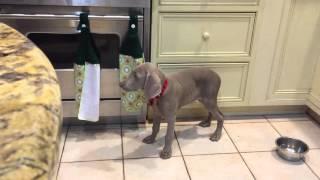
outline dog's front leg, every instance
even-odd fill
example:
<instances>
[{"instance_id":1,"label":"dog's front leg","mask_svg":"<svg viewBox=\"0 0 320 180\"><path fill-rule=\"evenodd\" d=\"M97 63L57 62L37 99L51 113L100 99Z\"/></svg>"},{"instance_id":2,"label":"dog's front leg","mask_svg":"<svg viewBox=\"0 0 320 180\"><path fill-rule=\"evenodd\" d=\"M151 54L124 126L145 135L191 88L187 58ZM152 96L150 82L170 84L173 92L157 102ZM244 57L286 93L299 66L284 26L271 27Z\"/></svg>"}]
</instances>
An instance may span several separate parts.
<instances>
[{"instance_id":1,"label":"dog's front leg","mask_svg":"<svg viewBox=\"0 0 320 180\"><path fill-rule=\"evenodd\" d=\"M153 110L153 121L152 134L143 139L143 142L147 144L151 144L155 142L155 140L160 128L161 116L157 111Z\"/></svg>"},{"instance_id":2,"label":"dog's front leg","mask_svg":"<svg viewBox=\"0 0 320 180\"><path fill-rule=\"evenodd\" d=\"M168 124L167 131L165 138L165 145L163 149L160 154L160 157L163 159L167 159L171 157L172 155L172 144L174 137L174 129L176 118L176 116L174 115L167 117Z\"/></svg>"}]
</instances>

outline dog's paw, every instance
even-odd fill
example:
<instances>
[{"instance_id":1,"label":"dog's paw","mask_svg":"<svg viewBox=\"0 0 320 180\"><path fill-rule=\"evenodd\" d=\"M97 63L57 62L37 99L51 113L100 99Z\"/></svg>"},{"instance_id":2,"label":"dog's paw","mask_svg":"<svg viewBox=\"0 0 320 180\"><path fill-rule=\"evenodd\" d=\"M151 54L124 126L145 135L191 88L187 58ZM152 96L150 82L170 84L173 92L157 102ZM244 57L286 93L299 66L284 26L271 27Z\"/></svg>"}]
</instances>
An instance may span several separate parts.
<instances>
[{"instance_id":1,"label":"dog's paw","mask_svg":"<svg viewBox=\"0 0 320 180\"><path fill-rule=\"evenodd\" d=\"M151 144L155 142L155 138L151 135L146 137L143 139L143 142L146 144Z\"/></svg>"},{"instance_id":2,"label":"dog's paw","mask_svg":"<svg viewBox=\"0 0 320 180\"><path fill-rule=\"evenodd\" d=\"M211 141L219 141L221 137L221 133L215 133L211 135L210 138Z\"/></svg>"},{"instance_id":3,"label":"dog's paw","mask_svg":"<svg viewBox=\"0 0 320 180\"><path fill-rule=\"evenodd\" d=\"M202 127L210 127L211 126L211 122L206 120L205 121L201 121L198 125Z\"/></svg>"},{"instance_id":4,"label":"dog's paw","mask_svg":"<svg viewBox=\"0 0 320 180\"><path fill-rule=\"evenodd\" d=\"M172 151L170 150L162 150L160 153L160 157L163 159L167 159L171 158L172 154Z\"/></svg>"}]
</instances>

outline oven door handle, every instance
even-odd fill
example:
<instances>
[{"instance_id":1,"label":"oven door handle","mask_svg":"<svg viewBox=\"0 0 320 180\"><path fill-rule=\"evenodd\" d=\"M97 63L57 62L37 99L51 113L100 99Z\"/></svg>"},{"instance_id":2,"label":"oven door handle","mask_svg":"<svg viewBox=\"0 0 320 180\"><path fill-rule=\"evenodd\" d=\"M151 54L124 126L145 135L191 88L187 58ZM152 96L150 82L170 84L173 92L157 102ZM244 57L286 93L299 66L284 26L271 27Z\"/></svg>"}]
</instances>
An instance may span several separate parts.
<instances>
[{"instance_id":1,"label":"oven door handle","mask_svg":"<svg viewBox=\"0 0 320 180\"><path fill-rule=\"evenodd\" d=\"M78 20L80 16L76 15L63 15L45 14L0 14L0 19L1 17L3 18L28 19L32 18L33 19L71 19ZM104 16L100 15L89 15L89 19L97 19L116 20L124 20L128 21L130 18L130 16L122 15L117 16L107 15ZM143 16L139 14L138 18L139 22L143 20Z\"/></svg>"}]
</instances>

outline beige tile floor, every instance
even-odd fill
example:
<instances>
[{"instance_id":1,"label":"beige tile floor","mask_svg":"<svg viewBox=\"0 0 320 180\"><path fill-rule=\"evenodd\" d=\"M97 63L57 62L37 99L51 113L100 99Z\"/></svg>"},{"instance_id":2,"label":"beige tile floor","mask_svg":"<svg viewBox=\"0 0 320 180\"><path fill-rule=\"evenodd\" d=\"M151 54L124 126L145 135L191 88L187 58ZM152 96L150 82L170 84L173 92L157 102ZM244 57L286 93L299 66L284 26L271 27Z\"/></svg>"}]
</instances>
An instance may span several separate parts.
<instances>
[{"instance_id":1,"label":"beige tile floor","mask_svg":"<svg viewBox=\"0 0 320 180\"><path fill-rule=\"evenodd\" d=\"M173 143L173 157L168 160L161 160L158 155L164 143L164 138L166 131L166 127L162 125L156 142L151 145L142 144L141 140L151 132L150 126L137 128L125 125L121 126L110 126L106 125L92 126L75 126L65 127L62 134L61 160L57 175L57 180L68 180L72 179L83 180L103 180L107 179L116 180L120 179L131 180L229 180L269 179L274 180L307 180L320 179L320 126L305 115L278 115L276 116L251 116L227 117L225 123L221 140L217 142L211 142L208 137L215 129L215 123L209 128L201 128L192 123L182 123L176 127L176 138ZM275 146L274 141L279 136L287 136L301 139L308 143L311 149L303 162L294 163L285 161L278 157L274 150Z\"/></svg>"}]
</instances>

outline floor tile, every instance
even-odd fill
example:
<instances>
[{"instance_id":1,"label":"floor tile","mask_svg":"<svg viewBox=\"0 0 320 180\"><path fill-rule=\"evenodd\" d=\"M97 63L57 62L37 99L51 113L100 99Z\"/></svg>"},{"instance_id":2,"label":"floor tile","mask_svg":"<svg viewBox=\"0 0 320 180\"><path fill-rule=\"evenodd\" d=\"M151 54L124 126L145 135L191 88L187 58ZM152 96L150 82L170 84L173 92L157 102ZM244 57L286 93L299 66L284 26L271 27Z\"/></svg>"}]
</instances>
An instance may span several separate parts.
<instances>
[{"instance_id":1,"label":"floor tile","mask_svg":"<svg viewBox=\"0 0 320 180\"><path fill-rule=\"evenodd\" d=\"M320 148L320 129L319 125L311 121L290 121L286 122L272 122L272 124L282 136L286 136L299 139L307 143L310 148Z\"/></svg>"},{"instance_id":2,"label":"floor tile","mask_svg":"<svg viewBox=\"0 0 320 180\"><path fill-rule=\"evenodd\" d=\"M225 116L224 123L230 124L231 123L254 123L267 122L267 120L264 116L246 115L248 116L243 115L237 116L233 115L231 116ZM186 126L184 125L194 126L198 125L201 121L201 119L197 119L199 118L195 119L184 119L183 121L177 122L176 121L176 125L181 126L179 125ZM212 123L216 123L217 122L216 120L212 120ZM167 125L165 124L163 123L163 125Z\"/></svg>"},{"instance_id":3,"label":"floor tile","mask_svg":"<svg viewBox=\"0 0 320 180\"><path fill-rule=\"evenodd\" d=\"M152 144L146 144L142 142L143 139L151 134L152 130L151 126L146 128L123 128L123 140L124 158L131 158L152 157L159 157L159 154L164 146L165 142L166 127L161 127L158 135L156 141ZM173 152L173 156L180 156L181 154L176 139L174 139L172 147Z\"/></svg>"},{"instance_id":4,"label":"floor tile","mask_svg":"<svg viewBox=\"0 0 320 180\"><path fill-rule=\"evenodd\" d=\"M272 127L269 123L243 123L239 124L225 124L224 127L239 150L241 152L262 151L270 151L274 149L275 147L275 141L279 136L278 134Z\"/></svg>"},{"instance_id":5,"label":"floor tile","mask_svg":"<svg viewBox=\"0 0 320 180\"><path fill-rule=\"evenodd\" d=\"M266 117L269 121L273 122L288 121L306 121L310 120L310 117L308 115L304 114L285 114L283 115L267 115Z\"/></svg>"},{"instance_id":6,"label":"floor tile","mask_svg":"<svg viewBox=\"0 0 320 180\"><path fill-rule=\"evenodd\" d=\"M208 128L204 128L197 126L177 126L176 128L176 132L178 139L183 155L209 154L218 153L227 153L238 152L232 143L232 142L224 130L223 130L221 139L217 142L214 142L209 139L212 134L215 130L215 126L210 127Z\"/></svg>"},{"instance_id":7,"label":"floor tile","mask_svg":"<svg viewBox=\"0 0 320 180\"><path fill-rule=\"evenodd\" d=\"M126 180L188 180L189 178L183 161L182 157L171 157L170 159L164 160L163 160L159 158L155 158L135 159L125 160L124 164L125 166L125 176Z\"/></svg>"},{"instance_id":8,"label":"floor tile","mask_svg":"<svg viewBox=\"0 0 320 180\"><path fill-rule=\"evenodd\" d=\"M121 129L109 129L104 127L96 126L91 126L86 128L74 127L70 127L66 141L64 150L62 158L62 162L83 161L95 160L116 159L122 159L121 134Z\"/></svg>"},{"instance_id":9,"label":"floor tile","mask_svg":"<svg viewBox=\"0 0 320 180\"><path fill-rule=\"evenodd\" d=\"M267 122L267 119L265 117L261 116L226 116L225 119L224 123L228 124L235 123L256 123Z\"/></svg>"},{"instance_id":10,"label":"floor tile","mask_svg":"<svg viewBox=\"0 0 320 180\"><path fill-rule=\"evenodd\" d=\"M320 149L313 149L315 150L311 150L306 154L305 161L317 175L319 178L320 176Z\"/></svg>"},{"instance_id":11,"label":"floor tile","mask_svg":"<svg viewBox=\"0 0 320 180\"><path fill-rule=\"evenodd\" d=\"M94 161L88 162L66 163L61 163L60 169L58 177L58 180L73 180L71 179L80 180L90 180L88 179L97 180L104 180L108 179L117 180L123 180L123 170L122 161L120 160L108 160L106 161Z\"/></svg>"},{"instance_id":12,"label":"floor tile","mask_svg":"<svg viewBox=\"0 0 320 180\"><path fill-rule=\"evenodd\" d=\"M55 174L54 172L54 178L52 179L57 179L57 174L59 169L60 163L61 158L64 146L67 133L68 126L67 128L67 126L63 126L61 130L60 140L58 141L60 141L59 146L59 154L58 161L54 170Z\"/></svg>"},{"instance_id":13,"label":"floor tile","mask_svg":"<svg viewBox=\"0 0 320 180\"><path fill-rule=\"evenodd\" d=\"M241 153L248 166L256 178L260 180L316 180L317 178L307 166L307 165L302 162L289 162L282 159L277 155L275 151L271 152L267 152L249 153Z\"/></svg>"},{"instance_id":14,"label":"floor tile","mask_svg":"<svg viewBox=\"0 0 320 180\"><path fill-rule=\"evenodd\" d=\"M239 154L215 154L217 155L212 155L190 156L185 156L186 163L192 180L208 180L212 179L219 180L247 180L253 179L253 177L243 161L242 160Z\"/></svg>"},{"instance_id":15,"label":"floor tile","mask_svg":"<svg viewBox=\"0 0 320 180\"><path fill-rule=\"evenodd\" d=\"M59 148L59 161L60 163L62 153L64 146L66 138L67 132L68 127L64 126L61 131L60 141Z\"/></svg>"}]
</instances>

